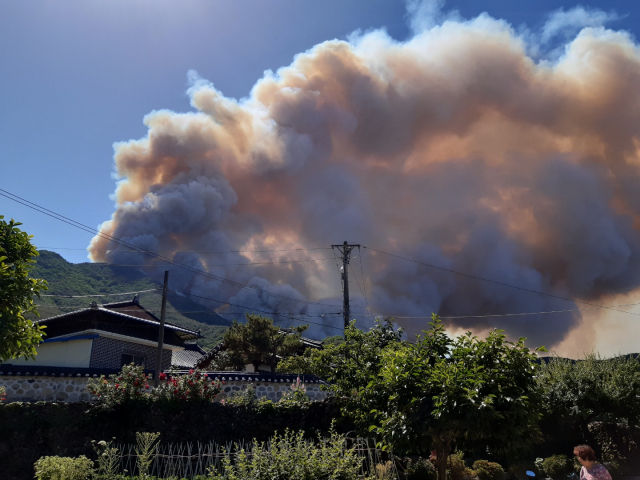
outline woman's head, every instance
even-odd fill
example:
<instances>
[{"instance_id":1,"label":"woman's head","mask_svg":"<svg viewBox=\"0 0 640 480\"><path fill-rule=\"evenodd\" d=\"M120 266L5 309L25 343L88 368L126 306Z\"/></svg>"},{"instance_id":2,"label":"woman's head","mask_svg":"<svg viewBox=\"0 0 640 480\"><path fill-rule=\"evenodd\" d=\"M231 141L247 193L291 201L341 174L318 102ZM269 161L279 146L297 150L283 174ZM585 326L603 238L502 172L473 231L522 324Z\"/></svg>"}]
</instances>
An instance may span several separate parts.
<instances>
[{"instance_id":1,"label":"woman's head","mask_svg":"<svg viewBox=\"0 0 640 480\"><path fill-rule=\"evenodd\" d=\"M574 448L574 454L581 460L593 462L596 460L594 450L590 446L586 445L579 445Z\"/></svg>"}]
</instances>

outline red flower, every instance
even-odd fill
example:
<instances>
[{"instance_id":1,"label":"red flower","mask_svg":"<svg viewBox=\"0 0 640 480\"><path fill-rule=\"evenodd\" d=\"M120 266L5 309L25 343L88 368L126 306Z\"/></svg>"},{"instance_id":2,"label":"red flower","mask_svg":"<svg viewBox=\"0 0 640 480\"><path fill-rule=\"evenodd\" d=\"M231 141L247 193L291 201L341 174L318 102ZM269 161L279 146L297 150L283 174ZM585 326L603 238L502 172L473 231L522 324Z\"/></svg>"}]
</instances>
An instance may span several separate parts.
<instances>
[{"instance_id":1,"label":"red flower","mask_svg":"<svg viewBox=\"0 0 640 480\"><path fill-rule=\"evenodd\" d=\"M189 371L189 374L193 374L194 372L193 368L192 370L191 368Z\"/></svg>"},{"instance_id":2,"label":"red flower","mask_svg":"<svg viewBox=\"0 0 640 480\"><path fill-rule=\"evenodd\" d=\"M167 377L167 375L163 372L162 371L159 375L160 380L165 380Z\"/></svg>"},{"instance_id":3,"label":"red flower","mask_svg":"<svg viewBox=\"0 0 640 480\"><path fill-rule=\"evenodd\" d=\"M120 385L116 383L115 386L117 388L119 388Z\"/></svg>"},{"instance_id":4,"label":"red flower","mask_svg":"<svg viewBox=\"0 0 640 480\"><path fill-rule=\"evenodd\" d=\"M150 387L147 383L145 386L146 389L149 389Z\"/></svg>"}]
</instances>

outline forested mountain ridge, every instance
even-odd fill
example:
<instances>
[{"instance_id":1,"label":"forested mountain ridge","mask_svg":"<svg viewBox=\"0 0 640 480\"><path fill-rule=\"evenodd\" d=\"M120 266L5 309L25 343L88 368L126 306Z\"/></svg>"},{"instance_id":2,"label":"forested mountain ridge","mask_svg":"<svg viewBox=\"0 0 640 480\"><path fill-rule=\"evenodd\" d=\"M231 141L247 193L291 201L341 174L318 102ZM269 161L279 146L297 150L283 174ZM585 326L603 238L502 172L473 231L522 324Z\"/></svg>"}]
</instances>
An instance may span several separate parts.
<instances>
[{"instance_id":1,"label":"forested mountain ridge","mask_svg":"<svg viewBox=\"0 0 640 480\"><path fill-rule=\"evenodd\" d=\"M151 292L141 293L139 300L141 305L158 317L160 316L161 300L161 286L154 282L143 272L135 268L93 263L72 264L56 253L41 249L30 275L33 278L41 278L47 281L49 289L44 294L49 295L99 295L155 289ZM167 321L196 331L200 330L203 338L197 342L207 350L219 343L230 322L211 310L185 297L170 292L167 298ZM94 300L100 304L127 301L133 299L132 295L112 295L101 297L67 298L63 297L41 297L38 301L40 318L46 318L86 307Z\"/></svg>"}]
</instances>

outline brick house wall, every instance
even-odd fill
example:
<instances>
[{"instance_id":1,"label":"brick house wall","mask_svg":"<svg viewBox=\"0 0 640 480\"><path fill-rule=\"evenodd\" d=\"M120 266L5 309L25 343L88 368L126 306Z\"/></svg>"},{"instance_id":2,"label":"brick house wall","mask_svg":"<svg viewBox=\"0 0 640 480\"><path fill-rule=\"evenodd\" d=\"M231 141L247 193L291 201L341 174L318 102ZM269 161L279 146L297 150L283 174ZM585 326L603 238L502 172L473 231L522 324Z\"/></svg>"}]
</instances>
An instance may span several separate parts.
<instances>
[{"instance_id":1,"label":"brick house wall","mask_svg":"<svg viewBox=\"0 0 640 480\"><path fill-rule=\"evenodd\" d=\"M90 362L90 368L106 368L121 369L121 358L122 354L131 354L144 357L144 363L147 369L155 369L157 354L157 347L148 346L132 342L100 336L100 337L93 340ZM162 370L169 370L171 366L172 354L172 350L164 348L162 358Z\"/></svg>"}]
</instances>

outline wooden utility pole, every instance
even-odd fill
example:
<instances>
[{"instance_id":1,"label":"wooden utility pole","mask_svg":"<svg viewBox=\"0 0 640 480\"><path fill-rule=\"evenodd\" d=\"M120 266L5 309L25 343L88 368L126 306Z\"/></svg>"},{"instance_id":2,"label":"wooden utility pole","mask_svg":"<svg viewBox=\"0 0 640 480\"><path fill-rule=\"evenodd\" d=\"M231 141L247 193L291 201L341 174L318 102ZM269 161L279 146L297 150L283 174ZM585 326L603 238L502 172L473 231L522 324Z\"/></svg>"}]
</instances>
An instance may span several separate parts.
<instances>
[{"instance_id":1,"label":"wooden utility pole","mask_svg":"<svg viewBox=\"0 0 640 480\"><path fill-rule=\"evenodd\" d=\"M158 346L156 364L154 375L154 387L158 388L160 380L160 374L162 370L163 345L164 341L164 333L166 309L166 304L168 285L168 281L169 271L165 271L164 276L164 281L162 298L161 313L160 324L158 336Z\"/></svg>"},{"instance_id":2,"label":"wooden utility pole","mask_svg":"<svg viewBox=\"0 0 640 480\"><path fill-rule=\"evenodd\" d=\"M349 283L348 278L348 267L350 260L350 255L352 250L357 247L360 251L360 244L350 244L346 241L341 245L331 245L332 249L336 247L342 256L343 264L342 281L343 279L343 311L344 329L348 326L350 319Z\"/></svg>"}]
</instances>

